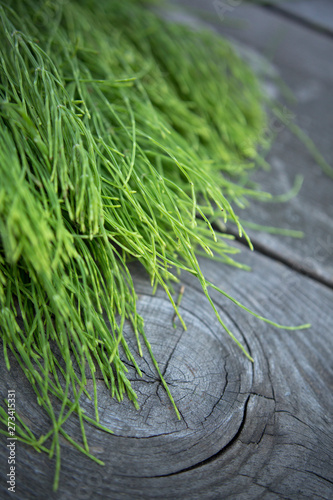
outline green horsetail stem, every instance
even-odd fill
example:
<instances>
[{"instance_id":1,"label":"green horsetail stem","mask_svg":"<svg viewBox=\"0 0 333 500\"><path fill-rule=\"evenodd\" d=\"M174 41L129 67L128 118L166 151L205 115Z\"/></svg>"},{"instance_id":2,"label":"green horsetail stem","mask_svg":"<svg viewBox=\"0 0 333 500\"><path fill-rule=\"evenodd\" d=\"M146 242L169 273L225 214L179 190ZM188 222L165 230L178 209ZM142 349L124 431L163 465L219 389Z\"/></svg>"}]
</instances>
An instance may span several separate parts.
<instances>
[{"instance_id":1,"label":"green horsetail stem","mask_svg":"<svg viewBox=\"0 0 333 500\"><path fill-rule=\"evenodd\" d=\"M187 328L178 309L182 294L175 304L171 283L178 279L174 271L186 270L196 276L220 323L248 358L253 359L223 322L209 295L209 288L217 290L245 310L278 327L282 326L255 314L204 278L197 257L203 254L228 264L246 268L232 259L237 250L228 243L230 236L215 232L213 223L220 217L235 222L240 234L246 235L232 206L246 207L249 199L267 200L269 196L249 181L249 174L262 160L259 152L267 146L267 101L257 78L226 41L207 31L199 33L181 25L164 21L135 1L71 1L15 0L0 3L0 329L5 363L10 370L9 350L15 358L35 392L38 402L49 416L50 430L37 437L17 414L17 439L56 458L55 490L58 486L60 466L60 436L64 437L80 451L100 463L90 453L85 431L87 423L111 432L99 423L96 377L95 373L98 368L112 396L121 401L125 394L138 408L137 397L128 379L123 356L142 374L123 334L125 320L133 326L140 355L145 344L178 416L179 412L155 359L136 307L136 295L128 264L134 258L147 270L154 291L158 285L165 290L182 325ZM80 421L82 443L76 443L65 431L64 425L74 412ZM82 394L94 400L95 418L88 417L80 406ZM87 372L91 376L94 390L91 396L87 390ZM6 426L6 411L0 408L1 423Z\"/></svg>"}]
</instances>

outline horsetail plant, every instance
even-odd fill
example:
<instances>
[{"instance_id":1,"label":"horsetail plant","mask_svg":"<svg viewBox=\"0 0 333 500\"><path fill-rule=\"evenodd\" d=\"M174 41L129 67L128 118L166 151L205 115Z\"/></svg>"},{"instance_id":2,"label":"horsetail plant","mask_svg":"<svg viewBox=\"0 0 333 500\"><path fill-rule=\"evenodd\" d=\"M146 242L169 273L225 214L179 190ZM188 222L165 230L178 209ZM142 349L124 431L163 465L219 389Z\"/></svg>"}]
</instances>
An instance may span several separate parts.
<instances>
[{"instance_id":1,"label":"horsetail plant","mask_svg":"<svg viewBox=\"0 0 333 500\"><path fill-rule=\"evenodd\" d=\"M138 260L150 275L152 288L163 287L185 329L184 323L173 297L171 282L177 279L173 270L185 270L196 276L220 323L250 360L249 354L223 322L209 295L209 287L217 290L244 309L258 316L203 277L197 257L203 252L228 264L243 267L231 257L237 250L228 243L228 236L215 232L213 222L222 215L236 224L240 233L246 235L232 206L245 207L251 198L265 200L270 196L251 184L248 176L261 159L260 150L267 146L265 98L257 78L226 41L210 32L199 32L161 19L134 0L66 1L12 0L0 3L0 249L0 329L5 363L10 370L9 350L19 364L50 420L50 431L37 438L18 414L18 439L56 458L55 490L59 483L61 435L81 451L100 463L90 452L84 427L88 423L104 429L99 422L95 371L99 369L111 395L121 400L125 394L138 407L136 395L127 377L124 357L141 373L123 333L125 320L133 326L140 356L145 343L178 416L178 411L168 387L160 372L144 330L143 321L136 309L136 295L128 265L131 260ZM95 417L91 418L81 409L80 400L83 393L90 398L86 388L87 372L93 378ZM76 443L66 431L64 424L74 412L81 425L82 443ZM1 407L0 420L5 425L7 412ZM282 327L269 320L259 317L271 324ZM56 399L61 405L55 409Z\"/></svg>"}]
</instances>

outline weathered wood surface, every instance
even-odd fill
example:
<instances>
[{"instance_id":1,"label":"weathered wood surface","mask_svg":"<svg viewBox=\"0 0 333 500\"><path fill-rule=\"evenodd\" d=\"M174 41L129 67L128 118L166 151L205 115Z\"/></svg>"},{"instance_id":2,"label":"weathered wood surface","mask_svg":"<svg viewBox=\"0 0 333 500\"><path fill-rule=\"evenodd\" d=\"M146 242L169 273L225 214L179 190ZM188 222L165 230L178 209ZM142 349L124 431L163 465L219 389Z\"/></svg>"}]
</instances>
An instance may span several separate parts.
<instances>
[{"instance_id":1,"label":"weathered wood surface","mask_svg":"<svg viewBox=\"0 0 333 500\"><path fill-rule=\"evenodd\" d=\"M274 9L279 12L284 13L290 18L290 17L311 27L321 31L325 31L329 35L333 35L333 25L332 6L330 0L294 0L292 1L270 0L267 5L274 4Z\"/></svg>"},{"instance_id":2,"label":"weathered wood surface","mask_svg":"<svg viewBox=\"0 0 333 500\"><path fill-rule=\"evenodd\" d=\"M256 361L251 365L218 323L197 282L188 274L181 277L186 288L180 308L189 329L184 332L179 323L173 328L173 310L164 294L159 291L153 298L147 278L138 266L133 266L140 311L145 319L148 337L182 415L182 420L177 420L147 354L140 362L143 373L142 380L132 371L130 376L138 393L141 410L137 412L127 400L117 404L110 396L103 383L99 381L101 421L115 432L113 437L89 427L88 438L92 452L106 463L105 468L96 465L66 442L62 442L62 468L59 492L52 493L54 462L21 444L17 443L17 499L125 499L129 498L242 499L278 499L333 498L333 417L332 314L333 290L317 280L332 284L332 195L333 181L326 177L303 150L283 130L278 137L278 142L272 153L273 174L260 174L268 189L278 194L290 187L296 172L303 173L306 181L299 197L286 205L266 205L253 211L253 221L303 229L307 235L303 241L275 236L253 235L253 239L272 257L251 252L237 242L242 251L241 260L252 266L254 272L248 273L203 259L202 267L208 278L255 311L278 321L293 324L312 322L312 329L296 332L282 331L256 320L213 291L212 296L225 323L248 348ZM233 36L262 52L277 31L283 28L285 37L276 48L274 62L298 96L307 95L296 108L301 125L307 128L329 160L333 156L329 126L332 122L330 86L333 79L333 71L330 63L332 41L260 8L239 6L233 15L247 18L249 29L232 32ZM17 408L34 430L47 428L48 423L29 386L14 363L9 374L0 357L0 398L5 397L9 388L16 390ZM0 499L9 497L6 482L8 452L5 439L0 435ZM278 259L311 272L313 278L306 277ZM69 424L70 433L79 434L78 424L74 417ZM87 412L93 412L91 403L85 401ZM126 329L129 341L134 340L130 330Z\"/></svg>"},{"instance_id":3,"label":"weathered wood surface","mask_svg":"<svg viewBox=\"0 0 333 500\"><path fill-rule=\"evenodd\" d=\"M332 388L333 378L331 359L333 340L331 332L333 291L309 278L305 277L266 257L244 250L242 259L254 268L251 274L203 260L202 265L207 276L253 309L276 320L296 324L305 319L313 324L312 330L296 332L279 331L243 313L216 293L212 295L224 320L242 342L246 343L255 360L253 365L243 357L218 324L195 279L187 274L183 278L185 289L181 309L188 326L186 333L181 327L172 328L173 310L161 291L153 298L145 275L137 267L134 271L139 296L139 309L145 318L148 336L183 417L181 421L177 420L147 356L141 363L144 375L142 380L132 375L141 405L139 413L126 401L120 404L111 398L102 381L99 385L101 421L115 431L114 437L90 428L88 438L93 452L107 462L104 469L79 454L70 445L63 443L61 484L57 495L50 492L55 464L17 443L18 473L16 499L48 498L52 499L119 498L332 498L333 488ZM1 363L1 390L14 387L19 411L32 423L34 429L45 426L44 418L19 372L9 374ZM6 450L2 439L1 471L6 470ZM71 433L78 434L77 421L70 422ZM86 404L87 411L92 411L91 405ZM3 485L1 493L6 498Z\"/></svg>"},{"instance_id":4,"label":"weathered wood surface","mask_svg":"<svg viewBox=\"0 0 333 500\"><path fill-rule=\"evenodd\" d=\"M193 12L206 11L209 20L219 32L243 43L245 47L252 48L266 57L274 66L297 100L295 104L289 104L285 114L286 118L295 116L295 120L316 144L327 162L333 165L333 143L332 139L333 121L333 66L332 61L333 39L296 23L267 9L239 2L205 2L205 0L176 0L175 3L192 7ZM250 208L246 208L246 220L267 226L272 226L303 230L306 236L302 239L297 239L248 230L255 247L290 265L303 272L309 274L333 287L333 183L316 163L305 147L288 129L277 122L272 120L272 132L278 132L276 141L268 157L271 167L271 172L258 172L254 177L266 190L276 195L286 192L292 187L297 174L303 175L305 181L298 196L287 204L265 203L253 203ZM333 20L333 2L327 1L327 7ZM273 95L277 93L277 86L272 86ZM220 9L224 5L230 5L228 9Z\"/></svg>"}]
</instances>

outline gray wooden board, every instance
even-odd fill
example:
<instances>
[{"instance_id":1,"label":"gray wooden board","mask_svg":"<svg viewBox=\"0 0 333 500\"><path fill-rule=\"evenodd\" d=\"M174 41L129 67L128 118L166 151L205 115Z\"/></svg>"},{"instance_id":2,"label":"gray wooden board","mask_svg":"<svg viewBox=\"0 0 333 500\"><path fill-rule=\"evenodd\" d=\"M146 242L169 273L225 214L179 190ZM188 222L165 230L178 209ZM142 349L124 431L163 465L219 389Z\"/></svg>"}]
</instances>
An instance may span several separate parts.
<instances>
[{"instance_id":1,"label":"gray wooden board","mask_svg":"<svg viewBox=\"0 0 333 500\"><path fill-rule=\"evenodd\" d=\"M282 79L291 88L298 102L288 107L301 128L312 138L327 161L333 166L333 142L332 138L333 122L333 66L332 62L333 42L331 38L313 31L260 7L241 4L225 13L221 18L213 3L202 0L183 0L174 2L178 5L187 5L193 14L207 12L216 21L212 24L220 33L240 42L268 58L277 69ZM262 171L255 174L253 179L261 183L263 189L275 194L282 194L292 187L296 175L301 174L304 178L302 189L296 198L287 203L253 203L243 211L237 210L238 215L247 220L264 225L303 230L306 236L302 239L297 239L248 230L254 245L297 268L333 286L333 180L324 174L300 141L290 133L287 127L280 127L276 122L272 122L276 130L280 130L268 159L271 165L271 172Z\"/></svg>"},{"instance_id":2,"label":"gray wooden board","mask_svg":"<svg viewBox=\"0 0 333 500\"><path fill-rule=\"evenodd\" d=\"M162 290L152 297L149 282L141 267L134 265L132 270L139 299L139 309L145 320L147 334L183 418L178 422L147 354L139 363L143 371L142 380L132 370L129 375L138 394L141 409L137 412L126 399L119 404L111 398L102 381L98 381L99 403L102 423L115 431L113 437L91 427L87 428L91 451L106 462L105 467L98 466L82 455L66 442L62 442L62 467L59 491L55 495L51 490L55 462L17 442L17 489L15 497L19 499L42 498L59 499L170 498L333 498L332 390L333 376L331 357L333 346L331 309L333 293L329 288L267 257L242 249L242 261L252 266L254 272L246 272L202 259L202 268L208 278L257 312L277 321L292 324L308 321L314 326L309 330L293 332L282 331L263 323L239 309L216 292L211 294L225 323L248 348L255 360L251 365L219 325L194 276L183 274L181 283L186 286L180 309L189 328L185 332L177 320L177 329L173 328L173 310ZM1 361L1 398L9 388L16 390L17 409L34 431L48 428L45 417L20 373L14 366L9 374ZM1 437L0 471L2 471L0 497L8 498L3 472L7 468L6 438ZM68 424L68 431L73 435L79 435L79 424L74 417ZM89 415L93 412L92 404L87 400L82 400ZM126 326L126 335L130 343L134 341L130 329Z\"/></svg>"},{"instance_id":3,"label":"gray wooden board","mask_svg":"<svg viewBox=\"0 0 333 500\"><path fill-rule=\"evenodd\" d=\"M147 334L181 412L182 420L177 420L147 354L139 362L143 372L141 380L129 366L129 375L138 394L141 409L137 412L126 399L120 404L111 398L102 381L98 381L99 402L101 421L115 432L113 436L87 426L87 433L92 452L107 464L102 468L78 452L66 442L62 442L62 468L59 492L51 493L55 462L17 442L17 490L15 497L19 499L168 498L208 499L289 498L333 498L332 393L333 380L332 357L332 289L277 261L282 259L332 286L332 181L326 177L299 145L283 129L272 152L272 174L261 173L257 176L269 190L277 194L291 186L296 173L304 173L305 183L300 195L287 205L258 205L246 213L252 221L299 228L307 232L304 241L255 233L251 234L253 240L275 259L250 251L236 243L243 250L242 261L253 266L253 273L248 273L203 259L202 268L208 278L253 309L277 321L295 324L306 321L314 324L310 330L295 332L278 330L253 318L215 292L211 293L224 321L251 352L255 360L253 366L240 352L218 323L197 282L189 274L181 276L186 288L181 307L188 329L185 333L179 323L175 330L172 325L173 310L160 290L153 298L147 277L137 265L132 268L139 295L139 310L145 318ZM332 98L330 92L333 77L331 40L260 8L241 5L230 14L236 20L246 19L246 27L238 30L217 19L219 29L262 53L276 40L273 62L300 99L295 109L299 122L316 141L328 160L333 156L330 132L332 125ZM32 390L14 363L9 374L0 356L0 398L6 397L8 389L16 389L17 410L36 433L47 430L49 425L41 408L36 404ZM0 436L0 498L8 498L6 480L8 452L6 438ZM74 417L68 424L69 433L79 436L78 422ZM190 1L213 11L213 2ZM82 400L87 412L93 412L91 401ZM134 342L130 328L125 328L129 342Z\"/></svg>"},{"instance_id":4,"label":"gray wooden board","mask_svg":"<svg viewBox=\"0 0 333 500\"><path fill-rule=\"evenodd\" d=\"M267 4L274 4L275 8L284 13L291 16L295 19L305 23L319 30L324 30L328 33L333 34L333 2L330 0L291 0L293 1L270 0Z\"/></svg>"}]
</instances>

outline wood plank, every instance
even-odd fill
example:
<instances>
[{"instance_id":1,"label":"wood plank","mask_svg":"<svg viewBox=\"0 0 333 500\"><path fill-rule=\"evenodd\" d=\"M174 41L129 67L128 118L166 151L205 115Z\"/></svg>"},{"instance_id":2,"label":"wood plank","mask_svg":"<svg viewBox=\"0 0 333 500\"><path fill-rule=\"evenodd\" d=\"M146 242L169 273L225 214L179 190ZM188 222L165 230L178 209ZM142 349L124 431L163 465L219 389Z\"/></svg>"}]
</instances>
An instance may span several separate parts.
<instances>
[{"instance_id":1,"label":"wood plank","mask_svg":"<svg viewBox=\"0 0 333 500\"><path fill-rule=\"evenodd\" d=\"M219 32L268 57L283 79L293 92L298 102L289 108L300 126L316 144L326 160L332 164L333 152L332 132L333 126L333 96L331 90L333 82L333 67L331 60L333 49L333 39L312 31L289 20L260 7L240 4L220 18L213 2L201 0L182 0L176 4L186 5L192 9L193 15L199 12L209 14L211 23ZM333 287L333 180L324 173L298 139L291 134L287 128L282 126L268 159L271 164L271 172L258 172L253 178L262 184L263 188L273 194L280 194L290 190L297 174L303 175L304 181L301 191L296 198L285 204L254 203L242 213L239 209L238 214L244 219L267 226L272 226L303 230L305 234L304 240L256 232L252 230L248 231L255 246L328 284ZM271 88L276 94L276 85ZM277 130L276 122L272 122Z\"/></svg>"},{"instance_id":2,"label":"wood plank","mask_svg":"<svg viewBox=\"0 0 333 500\"><path fill-rule=\"evenodd\" d=\"M309 320L313 325L311 330L292 332L278 330L244 313L216 292L211 294L223 319L239 339L247 345L255 360L252 365L240 352L234 343L223 331L194 277L184 273L181 279L186 288L180 308L189 328L185 333L179 324L173 329L173 311L162 290L152 297L149 283L141 268L136 265L132 268L139 297L139 310L144 316L149 339L181 412L183 419L178 422L147 354L140 364L144 372L141 380L130 370L130 376L138 393L141 409L137 412L127 400L116 404L100 380L98 386L101 421L116 433L112 436L88 427L88 439L93 453L106 462L105 467L98 466L78 452L69 443L62 442L62 471L58 494L51 492L55 462L17 442L17 499L48 498L52 499L171 498L202 499L225 498L333 498L333 455L332 428L333 402L331 396L333 377L331 354L333 348L332 323L332 290L262 255L255 254L245 249L241 259L254 269L250 273L202 259L202 268L208 278L256 311L278 321L294 325ZM1 398L9 387L16 390L17 409L35 431L47 428L44 414L34 400L32 392L14 365L9 374L0 358ZM6 439L1 435L0 468L1 472L0 497L7 498L4 476L7 466ZM73 418L68 425L69 431L77 436L79 432L78 422ZM84 401L88 415L93 411L91 403ZM132 343L134 334L126 327L126 334Z\"/></svg>"},{"instance_id":3,"label":"wood plank","mask_svg":"<svg viewBox=\"0 0 333 500\"><path fill-rule=\"evenodd\" d=\"M329 0L316 0L316 3L312 0L295 0L291 1L271 0L266 3L269 5L274 5L275 11L281 12L301 22L303 22L316 29L325 31L329 34L333 34L333 3Z\"/></svg>"},{"instance_id":4,"label":"wood plank","mask_svg":"<svg viewBox=\"0 0 333 500\"><path fill-rule=\"evenodd\" d=\"M159 498L211 499L231 497L239 499L323 498L328 500L333 497L332 397L333 375L331 359L332 345L332 290L276 261L243 248L242 260L253 267L253 274L202 260L202 267L208 278L258 312L278 321L293 324L309 321L314 325L311 330L295 332L277 330L248 316L216 293L212 294L223 320L248 347L255 359L253 365L246 360L222 330L195 280L189 275L182 276L185 292L181 307L189 329L185 333L179 325L174 330L172 308L161 291L153 298L148 281L139 266L133 266L137 291L140 295L139 308L145 319L148 336L183 417L181 421L177 420L146 353L140 362L144 375L140 380L129 366L130 376L138 393L141 409L138 413L127 400L117 403L111 398L102 381L98 381L101 421L115 431L113 437L89 427L88 438L92 453L107 463L104 468L97 466L67 443L62 441L62 471L59 492L52 493L54 463L21 443L17 444L17 498L24 500L32 498L68 499ZM254 234L252 239L269 252L330 283L332 264L332 215L331 204L332 184L313 163L300 147L282 130L272 155L273 176L262 173L257 176L278 194L291 186L296 172L304 172L306 182L299 198L285 206L257 206L250 214L254 221L292 225L296 223L308 233L304 241ZM274 51L274 63L301 99L296 109L300 122L319 143L320 148L330 159L332 145L327 131L331 125L329 90L333 77L333 68L328 63L332 48L325 38L256 7L239 6L234 14L236 20L246 19L247 28L237 32L229 26L228 33L263 53L274 33L285 32ZM33 392L14 363L9 374L0 355L0 398L6 397L8 388L16 390L18 411L36 432L49 428L44 414L35 402ZM6 439L0 435L0 498L9 498L6 481L8 451ZM79 435L78 423L74 417L67 425L71 433ZM88 414L92 412L91 404L87 399L84 403ZM128 341L133 342L132 332L127 328Z\"/></svg>"}]
</instances>

